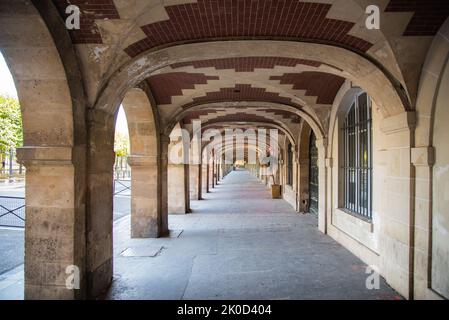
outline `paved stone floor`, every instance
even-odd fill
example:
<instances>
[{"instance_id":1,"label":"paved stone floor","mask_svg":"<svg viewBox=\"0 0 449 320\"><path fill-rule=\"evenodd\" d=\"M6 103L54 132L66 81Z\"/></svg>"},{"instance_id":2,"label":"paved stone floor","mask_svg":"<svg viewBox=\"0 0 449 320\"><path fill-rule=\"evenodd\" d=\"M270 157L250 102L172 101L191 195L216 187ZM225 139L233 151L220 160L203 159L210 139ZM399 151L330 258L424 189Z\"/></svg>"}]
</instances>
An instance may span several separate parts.
<instances>
[{"instance_id":1,"label":"paved stone floor","mask_svg":"<svg viewBox=\"0 0 449 320\"><path fill-rule=\"evenodd\" d=\"M232 173L201 201L192 201L193 214L184 215L169 215L171 234L170 238L152 239L130 239L129 224L129 196L123 195L114 198L114 241L115 269L113 285L104 298L109 299L396 299L401 298L382 279L380 290L367 290L365 286L366 276L366 266L352 254L330 238L320 233L316 228L317 220L314 216L297 214L284 200L272 200L267 189L246 171ZM2 262L0 276L0 299L23 299L23 230L0 229L0 255ZM20 196L20 188L13 187L10 194Z\"/></svg>"},{"instance_id":2,"label":"paved stone floor","mask_svg":"<svg viewBox=\"0 0 449 320\"><path fill-rule=\"evenodd\" d=\"M105 299L398 299L402 298L381 279L379 290L368 290L365 285L367 277L365 264L339 244L317 230L317 220L314 216L297 214L284 200L272 200L267 189L245 170L230 173L213 191L205 196L205 200L192 202L193 213L188 215L169 215L169 224L172 231L170 238L152 239L129 239L129 215L115 222L114 247L115 263L114 281Z\"/></svg>"}]
</instances>

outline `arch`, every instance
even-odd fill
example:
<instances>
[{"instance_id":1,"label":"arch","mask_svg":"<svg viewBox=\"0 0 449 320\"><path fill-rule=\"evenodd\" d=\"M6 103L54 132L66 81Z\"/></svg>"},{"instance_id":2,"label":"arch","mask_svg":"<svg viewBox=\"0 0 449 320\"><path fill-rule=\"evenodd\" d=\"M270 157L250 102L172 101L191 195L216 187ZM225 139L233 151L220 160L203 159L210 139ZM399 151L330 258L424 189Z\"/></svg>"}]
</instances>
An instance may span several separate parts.
<instances>
[{"instance_id":1,"label":"arch","mask_svg":"<svg viewBox=\"0 0 449 320\"><path fill-rule=\"evenodd\" d=\"M318 137L324 138L325 133L322 125L313 111L311 113L293 106L277 103L262 101L249 101L231 102L224 101L222 102L191 105L182 107L182 111L177 112L172 118L171 122L167 126L166 132L170 130L175 126L177 122L182 121L191 112L202 111L200 110L227 107L236 107L244 109L246 108L251 109L274 109L289 112L305 119L313 129Z\"/></svg>"},{"instance_id":2,"label":"arch","mask_svg":"<svg viewBox=\"0 0 449 320\"><path fill-rule=\"evenodd\" d=\"M245 125L250 126L257 126L265 128L273 128L278 130L285 134L292 143L294 143L293 135L292 134L289 129L285 127L282 123L275 121L271 122L267 121L268 122L245 122ZM206 124L202 129L202 130L206 130L210 128L213 128L217 126L222 126L230 123L226 122L215 122L211 121L213 122L206 122Z\"/></svg>"},{"instance_id":3,"label":"arch","mask_svg":"<svg viewBox=\"0 0 449 320\"><path fill-rule=\"evenodd\" d=\"M208 43L185 44L162 49L154 52L143 53L127 63L114 74L103 90L96 103L96 108L105 110L115 106L125 91L130 87L143 80L159 69L175 63L211 59L222 57L225 51L227 57L246 57L250 51L252 55L277 56L288 58L312 59L329 63L344 71L347 78L359 84L373 97L381 108L385 116L394 115L410 109L408 100L396 84L392 84L388 76L370 61L353 52L340 48L319 44L284 41L271 41L255 40L250 42L238 41L220 41Z\"/></svg>"},{"instance_id":4,"label":"arch","mask_svg":"<svg viewBox=\"0 0 449 320\"><path fill-rule=\"evenodd\" d=\"M85 105L84 92L75 52L65 28L52 4L42 3L35 5L30 1L26 0L2 6L0 37L0 47L13 76L20 102L23 120L24 140L24 147L18 150L18 160L27 167L26 178L25 275L25 299L48 299L59 298L72 299L85 297L87 276L84 268L86 247L85 227L86 215L85 153L86 148ZM80 265L80 290L68 290L60 280L64 278L67 265ZM57 44L53 38L57 33L58 39Z\"/></svg>"},{"instance_id":5,"label":"arch","mask_svg":"<svg viewBox=\"0 0 449 320\"><path fill-rule=\"evenodd\" d=\"M160 169L159 156L159 141L157 131L157 124L153 112L152 106L147 95L142 89L135 88L128 91L125 96L122 103L127 118L130 141L130 155L127 160L132 169L131 176L131 238L150 238L158 236L157 231L161 221L161 208L159 198L159 187L158 178Z\"/></svg>"}]
</instances>

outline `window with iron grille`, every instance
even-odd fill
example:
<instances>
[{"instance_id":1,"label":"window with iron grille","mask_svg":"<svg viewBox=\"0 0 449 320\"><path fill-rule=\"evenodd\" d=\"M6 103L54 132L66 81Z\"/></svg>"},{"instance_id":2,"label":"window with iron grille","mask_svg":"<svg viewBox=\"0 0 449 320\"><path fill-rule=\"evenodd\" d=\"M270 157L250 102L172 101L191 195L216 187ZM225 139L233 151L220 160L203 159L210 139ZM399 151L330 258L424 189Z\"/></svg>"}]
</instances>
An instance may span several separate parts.
<instances>
[{"instance_id":1,"label":"window with iron grille","mask_svg":"<svg viewBox=\"0 0 449 320\"><path fill-rule=\"evenodd\" d=\"M291 144L288 145L287 154L287 185L293 186L293 152L292 148L293 148Z\"/></svg>"},{"instance_id":2,"label":"window with iron grille","mask_svg":"<svg viewBox=\"0 0 449 320\"><path fill-rule=\"evenodd\" d=\"M365 92L357 95L345 119L343 128L344 160L343 174L344 182L344 209L368 219L372 219L372 131L371 102L369 97Z\"/></svg>"}]
</instances>

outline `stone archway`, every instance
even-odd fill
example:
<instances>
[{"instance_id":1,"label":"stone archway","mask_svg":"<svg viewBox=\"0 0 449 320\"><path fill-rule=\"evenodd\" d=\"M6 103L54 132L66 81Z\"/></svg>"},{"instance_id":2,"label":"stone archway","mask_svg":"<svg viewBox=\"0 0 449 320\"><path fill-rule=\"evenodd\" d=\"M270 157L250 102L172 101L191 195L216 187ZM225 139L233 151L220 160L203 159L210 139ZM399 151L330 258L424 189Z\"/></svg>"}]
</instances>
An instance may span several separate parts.
<instances>
[{"instance_id":1,"label":"stone archway","mask_svg":"<svg viewBox=\"0 0 449 320\"><path fill-rule=\"evenodd\" d=\"M22 1L2 6L0 38L0 47L13 76L20 101L23 119L24 147L18 150L18 159L27 167L26 180L25 280L25 299L35 299L64 298L69 299L82 298L86 296L85 251L85 205L86 201L85 166L86 139L84 117L85 102L82 83L71 41L65 31L63 23L58 19L51 19L48 27L39 12L31 1ZM79 276L79 290L73 290L66 287L67 268L72 268ZM47 18L58 17L58 13L50 7L44 12ZM56 46L49 28L54 33L59 33L58 43L62 46Z\"/></svg>"},{"instance_id":2,"label":"stone archway","mask_svg":"<svg viewBox=\"0 0 449 320\"><path fill-rule=\"evenodd\" d=\"M128 159L129 164L132 169L131 178L131 237L136 238L151 238L160 236L157 231L161 222L160 186L159 179L160 166L159 159L159 145L156 120L152 106L146 93L141 89L136 88L128 91L122 103L127 118L130 141L130 155Z\"/></svg>"}]
</instances>

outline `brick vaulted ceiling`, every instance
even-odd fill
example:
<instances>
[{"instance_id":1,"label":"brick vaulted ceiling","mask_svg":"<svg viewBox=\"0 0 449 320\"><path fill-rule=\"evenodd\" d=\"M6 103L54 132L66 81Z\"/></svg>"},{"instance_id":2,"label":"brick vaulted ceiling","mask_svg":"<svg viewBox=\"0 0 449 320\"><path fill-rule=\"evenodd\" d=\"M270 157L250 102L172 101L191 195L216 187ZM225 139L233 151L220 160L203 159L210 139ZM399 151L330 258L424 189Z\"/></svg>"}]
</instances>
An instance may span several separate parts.
<instances>
[{"instance_id":1,"label":"brick vaulted ceiling","mask_svg":"<svg viewBox=\"0 0 449 320\"><path fill-rule=\"evenodd\" d=\"M404 33L405 36L431 36L436 34L448 16L449 14L449 1L445 0L426 0L422 1L418 0L391 0L384 12L415 12Z\"/></svg>"},{"instance_id":2,"label":"brick vaulted ceiling","mask_svg":"<svg viewBox=\"0 0 449 320\"><path fill-rule=\"evenodd\" d=\"M292 103L291 99L282 97L278 93L268 92L265 88L261 88L253 87L247 84L237 84L232 88L222 88L218 91L211 92L207 92L205 96L193 98L193 103L212 103L216 102L239 101L261 101L279 103L290 105Z\"/></svg>"},{"instance_id":3,"label":"brick vaulted ceiling","mask_svg":"<svg viewBox=\"0 0 449 320\"><path fill-rule=\"evenodd\" d=\"M216 76L207 76L201 73L172 72L174 73L170 73L155 75L147 79L147 81L158 105L171 104L171 96L179 96L183 94L182 89L194 89L196 84L207 84L207 80L216 80L220 79Z\"/></svg>"},{"instance_id":4,"label":"brick vaulted ceiling","mask_svg":"<svg viewBox=\"0 0 449 320\"><path fill-rule=\"evenodd\" d=\"M267 39L303 41L339 46L361 54L371 55L385 39L358 31L360 24L357 19L335 7L339 1L323 0L216 0L128 1L136 6L128 9L124 0L52 0L64 18L67 4L77 5L81 10L81 29L69 31L74 44L103 44L117 49L127 60L147 51L184 43L242 39ZM344 80L344 71L322 61L274 57L250 57L231 58L224 56L215 59L192 61L173 64L148 78L147 82L158 106L166 111L166 117L179 108L221 102L256 101L283 104L302 108L300 101L304 101L322 115L324 120ZM449 0L389 0L382 6L389 19L407 16L402 37L434 36L449 14ZM291 118L291 114L281 114L275 110L268 111L261 108L266 114L246 116L244 112L216 116L223 120L234 121L252 118L261 121L270 117L280 117L292 124L299 120ZM119 24L109 27L116 32L120 33L118 26L127 25L137 30L128 40L126 30L122 35L112 34L110 28L106 32L99 21L124 19ZM184 120L190 122L196 115L190 115ZM121 44L115 46L111 45L111 39ZM211 109L205 116L213 114ZM132 10L139 13L130 14ZM151 13L152 8L158 9Z\"/></svg>"},{"instance_id":5,"label":"brick vaulted ceiling","mask_svg":"<svg viewBox=\"0 0 449 320\"><path fill-rule=\"evenodd\" d=\"M328 18L328 14L334 4L308 1L284 0L199 0L195 1L187 0L182 3L165 6L166 16L164 20L140 26L146 37L128 46L125 50L132 57L147 50L163 45L182 42L229 38L255 38L259 37L280 38L325 42L350 48L357 51L365 52L373 46L369 41L349 34L354 26L353 22L343 20ZM449 1L443 0L390 0L384 12L410 12L414 13L404 33L405 36L435 35L441 25L449 14ZM70 31L74 43L90 43L95 44L102 43L102 36L94 20L115 19L121 18L116 6L114 0L53 0L62 16L66 16L65 10L68 4L78 5L81 10L81 29Z\"/></svg>"},{"instance_id":6,"label":"brick vaulted ceiling","mask_svg":"<svg viewBox=\"0 0 449 320\"><path fill-rule=\"evenodd\" d=\"M272 57L244 57L242 58L233 58L213 59L196 61L179 63L173 64L171 67L175 69L188 66L192 66L197 69L200 68L205 68L212 67L218 70L233 69L237 72L252 72L256 69L272 69L276 66L283 66L294 67L299 64L307 65L317 67L319 67L322 63L316 61L290 58Z\"/></svg>"},{"instance_id":7,"label":"brick vaulted ceiling","mask_svg":"<svg viewBox=\"0 0 449 320\"><path fill-rule=\"evenodd\" d=\"M287 73L281 76L273 76L269 78L272 80L280 80L280 84L293 84L293 89L300 90L306 90L306 96L318 96L317 103L322 104L332 104L338 91L344 83L344 79L336 75L319 72L304 72L302 73Z\"/></svg>"},{"instance_id":8,"label":"brick vaulted ceiling","mask_svg":"<svg viewBox=\"0 0 449 320\"><path fill-rule=\"evenodd\" d=\"M337 43L364 52L373 45L365 40L347 34L354 27L354 23L326 18L332 4L315 3L296 1L266 1L238 0L230 1L198 0L197 2L180 5L167 6L166 11L170 19L142 26L142 29L147 37L128 47L125 51L131 56L135 56L149 49L166 44L191 40L248 37L271 37L294 38L313 40L322 40Z\"/></svg>"},{"instance_id":9,"label":"brick vaulted ceiling","mask_svg":"<svg viewBox=\"0 0 449 320\"><path fill-rule=\"evenodd\" d=\"M237 119L234 117L240 117L234 122L241 122L250 119L250 122L256 122L261 119L260 117L264 117L263 122L271 122L273 118L277 118L284 122L288 122L296 124L300 124L300 120L299 116L287 111L274 109L255 109L254 112L249 112L243 108L229 108L220 110L212 109L205 109L200 111L196 111L190 112L188 116L183 119L185 124L191 124L195 120L205 120L216 119L221 117L221 120L226 119ZM241 116L243 112L247 116ZM254 117L253 118L254 113L259 117Z\"/></svg>"},{"instance_id":10,"label":"brick vaulted ceiling","mask_svg":"<svg viewBox=\"0 0 449 320\"><path fill-rule=\"evenodd\" d=\"M295 90L304 90L306 96L312 96L317 97L317 104L331 104L344 81L342 77L322 72L298 72L295 67L302 66L318 68L323 64L312 60L290 59L275 57L245 57L236 58L205 60L174 64L168 72L148 77L148 83L158 105L167 105L173 103L172 98L176 96L183 96L183 89L194 89L196 85L207 85L212 79L214 83L220 80L220 70L235 70L235 82L233 87L216 87L209 90L205 86L206 94L192 98L192 103L203 103L217 101L261 101L276 102L286 104L292 104L291 99L283 97L277 93L268 91L264 88L259 88L254 85L239 83L239 73L248 72L253 72L257 69L260 74L265 74L267 80L271 80L273 85L290 85ZM289 68L292 72L279 75L272 75L277 67ZM176 71L184 67L192 67L198 70L196 73ZM208 68L213 68L216 72L212 73ZM208 72L208 75L199 72Z\"/></svg>"},{"instance_id":11,"label":"brick vaulted ceiling","mask_svg":"<svg viewBox=\"0 0 449 320\"><path fill-rule=\"evenodd\" d=\"M293 106L299 110L302 106L297 102L275 90L280 86L285 86L298 96L312 97L317 105L331 105L338 91L344 82L344 78L336 75L319 71L322 66L333 67L312 60L290 59L275 57L243 57L239 58L216 59L195 61L174 64L163 70L159 74L149 77L147 81L157 104L163 109L170 105L187 110L195 106L214 103L251 102L263 102ZM185 117L183 123L188 125L193 119L198 119L211 121L213 117L220 117L222 121L240 121L254 122L261 121L263 115L265 122L270 122L273 117L280 117L280 121L293 125L298 124L300 120L298 116L282 110L258 108L255 114L243 107L237 113L224 107L230 114L223 115L223 110L207 109L190 113ZM257 83L249 83L247 81L256 78L261 81ZM189 98L181 98L186 94ZM249 116L242 116L245 112Z\"/></svg>"}]
</instances>

